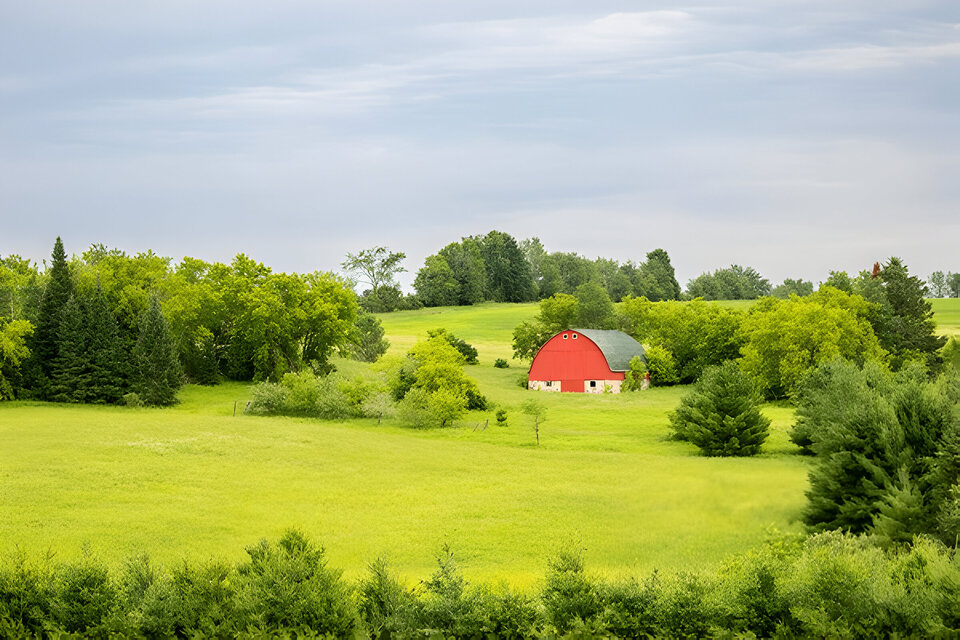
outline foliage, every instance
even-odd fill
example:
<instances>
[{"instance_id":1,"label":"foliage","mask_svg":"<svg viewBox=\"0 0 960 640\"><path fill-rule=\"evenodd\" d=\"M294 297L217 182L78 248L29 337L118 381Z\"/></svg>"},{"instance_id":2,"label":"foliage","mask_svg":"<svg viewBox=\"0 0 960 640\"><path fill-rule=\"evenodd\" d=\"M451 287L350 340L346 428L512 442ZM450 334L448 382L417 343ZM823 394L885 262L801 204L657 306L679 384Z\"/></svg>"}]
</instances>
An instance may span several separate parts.
<instances>
[{"instance_id":1,"label":"foliage","mask_svg":"<svg viewBox=\"0 0 960 640\"><path fill-rule=\"evenodd\" d=\"M486 299L499 302L522 302L534 300L536 296L532 274L525 257L514 238L508 234L495 230L480 238L476 238L486 272Z\"/></svg>"},{"instance_id":2,"label":"foliage","mask_svg":"<svg viewBox=\"0 0 960 640\"><path fill-rule=\"evenodd\" d=\"M960 272L956 273L939 271L935 271L928 277L929 291L932 298L956 298L960 297Z\"/></svg>"},{"instance_id":3,"label":"foliage","mask_svg":"<svg viewBox=\"0 0 960 640\"><path fill-rule=\"evenodd\" d=\"M494 362L493 366L496 368L504 369L510 366L507 360L503 358L497 358Z\"/></svg>"},{"instance_id":4,"label":"foliage","mask_svg":"<svg viewBox=\"0 0 960 640\"><path fill-rule=\"evenodd\" d=\"M456 390L447 388L441 388L429 393L424 388L414 388L409 391L400 402L398 406L398 416L402 423L418 428L445 427L452 423L452 421L463 415L467 407L467 399Z\"/></svg>"},{"instance_id":5,"label":"foliage","mask_svg":"<svg viewBox=\"0 0 960 640\"><path fill-rule=\"evenodd\" d=\"M476 348L469 344L464 340L454 335L444 328L436 328L438 329L428 330L428 335L430 339L438 339L446 341L449 345L455 348L463 357L465 363L469 365L474 365L478 364L478 353Z\"/></svg>"},{"instance_id":6,"label":"foliage","mask_svg":"<svg viewBox=\"0 0 960 640\"><path fill-rule=\"evenodd\" d=\"M459 299L458 292L459 284L446 259L441 255L433 255L427 257L424 265L418 272L414 282L414 287L420 300L427 307L456 305Z\"/></svg>"},{"instance_id":7,"label":"foliage","mask_svg":"<svg viewBox=\"0 0 960 640\"><path fill-rule=\"evenodd\" d=\"M549 560L542 585L527 594L507 587L468 583L448 546L442 547L433 572L417 589L409 589L392 575L383 559L377 559L354 589L327 562L324 550L298 531L286 531L276 543L263 541L247 548L248 559L236 565L182 563L167 571L141 555L114 572L89 557L75 563L55 562L49 557L33 563L21 555L0 566L0 629L6 637L58 637L69 633L89 637L508 637L950 637L960 631L956 602L960 591L960 564L955 553L928 539L920 539L909 549L888 552L871 545L867 539L833 531L796 541L778 539L752 551L729 558L719 568L702 573L651 574L644 579L609 580L588 574L581 551L562 550Z\"/></svg>"},{"instance_id":8,"label":"foliage","mask_svg":"<svg viewBox=\"0 0 960 640\"><path fill-rule=\"evenodd\" d=\"M245 623L241 628L310 630L319 634L330 634L337 637L347 637L359 626L359 620L350 595L350 590L341 577L341 572L327 567L324 549L315 545L299 531L289 529L274 545L265 540L247 549L249 561L237 567L237 582L238 618Z\"/></svg>"},{"instance_id":9,"label":"foliage","mask_svg":"<svg viewBox=\"0 0 960 640\"><path fill-rule=\"evenodd\" d=\"M629 369L625 374L625 378L622 384L621 390L625 392L636 391L640 391L647 374L648 374L648 369L645 361L638 356L634 356L629 363Z\"/></svg>"},{"instance_id":10,"label":"foliage","mask_svg":"<svg viewBox=\"0 0 960 640\"><path fill-rule=\"evenodd\" d=\"M847 294L831 287L821 287L818 292L805 298L794 297L785 301L766 299L753 306L742 322L741 335L743 341L741 367L753 377L762 393L769 398L782 398L794 394L806 372L822 363L841 357L861 364L868 359L883 360L886 356L871 328L869 318L876 308L859 296Z\"/></svg>"},{"instance_id":11,"label":"foliage","mask_svg":"<svg viewBox=\"0 0 960 640\"><path fill-rule=\"evenodd\" d=\"M754 299L771 294L771 288L769 282L760 275L755 269L734 264L727 268L719 269L712 273L705 273L690 281L687 286L687 295L692 298L703 298L707 300L729 300Z\"/></svg>"},{"instance_id":12,"label":"foliage","mask_svg":"<svg viewBox=\"0 0 960 640\"><path fill-rule=\"evenodd\" d=\"M378 246L368 249L364 249L355 254L348 253L342 265L344 271L356 277L359 281L370 285L371 299L381 308L370 308L369 311L390 311L396 309L398 305L395 300L384 291L394 286L396 275L407 270L400 264L407 256L401 252L391 252L387 247Z\"/></svg>"},{"instance_id":13,"label":"foliage","mask_svg":"<svg viewBox=\"0 0 960 640\"><path fill-rule=\"evenodd\" d=\"M497 426L507 426L508 420L508 415L506 410L502 409L498 409L495 414Z\"/></svg>"},{"instance_id":14,"label":"foliage","mask_svg":"<svg viewBox=\"0 0 960 640\"><path fill-rule=\"evenodd\" d=\"M176 352L176 347L171 335L168 324L161 312L158 300L154 297L140 322L140 334L133 352L133 389L144 404L163 406L175 403L177 391L182 383L182 371Z\"/></svg>"},{"instance_id":15,"label":"foliage","mask_svg":"<svg viewBox=\"0 0 960 640\"><path fill-rule=\"evenodd\" d=\"M769 433L770 420L761 414L759 407L760 399L751 378L740 370L736 363L729 361L721 365L708 368L689 394L682 399L679 407L670 414L670 426L677 438L688 441L700 448L706 456L748 456L758 454Z\"/></svg>"},{"instance_id":16,"label":"foliage","mask_svg":"<svg viewBox=\"0 0 960 640\"><path fill-rule=\"evenodd\" d=\"M782 299L788 299L791 295L804 296L812 294L814 289L812 282L799 279L793 279L787 278L779 285L773 288L770 294L774 297Z\"/></svg>"},{"instance_id":17,"label":"foliage","mask_svg":"<svg viewBox=\"0 0 960 640\"><path fill-rule=\"evenodd\" d=\"M621 305L620 313L627 332L640 342L665 349L674 363L677 382L690 383L698 379L706 367L739 357L742 340L738 333L745 314L738 311L699 300L684 302L652 302L642 298L627 298Z\"/></svg>"},{"instance_id":18,"label":"foliage","mask_svg":"<svg viewBox=\"0 0 960 640\"><path fill-rule=\"evenodd\" d=\"M591 281L581 285L576 289L575 296L577 304L577 323L576 328L593 329L611 329L615 326L614 305L606 291L599 283Z\"/></svg>"},{"instance_id":19,"label":"foliage","mask_svg":"<svg viewBox=\"0 0 960 640\"><path fill-rule=\"evenodd\" d=\"M30 322L26 320L12 320L0 319L0 400L7 400L15 398L14 384L19 380L21 363L30 356L28 343L34 329Z\"/></svg>"},{"instance_id":20,"label":"foliage","mask_svg":"<svg viewBox=\"0 0 960 640\"><path fill-rule=\"evenodd\" d=\"M960 481L960 424L953 412L956 403L943 382L928 382L921 369L903 370L894 376L872 366L861 371L853 364L836 361L822 366L809 376L800 395L799 420L794 439L802 439L817 457L810 473L809 503L804 520L816 531L840 528L856 532L872 530L883 544L901 544L922 533L945 536L938 523L952 507L949 489Z\"/></svg>"},{"instance_id":21,"label":"foliage","mask_svg":"<svg viewBox=\"0 0 960 640\"><path fill-rule=\"evenodd\" d=\"M348 380L336 374L320 376L308 371L285 374L279 383L260 383L251 390L252 398L248 412L255 415L280 415L339 420L362 415L375 415L379 417L392 411L392 404L370 400L377 393L361 379Z\"/></svg>"},{"instance_id":22,"label":"foliage","mask_svg":"<svg viewBox=\"0 0 960 640\"><path fill-rule=\"evenodd\" d=\"M380 319L362 310L358 313L355 325L354 341L347 345L346 350L358 360L366 362L374 362L384 354L389 348L389 341L384 338L385 332Z\"/></svg>"},{"instance_id":23,"label":"foliage","mask_svg":"<svg viewBox=\"0 0 960 640\"><path fill-rule=\"evenodd\" d=\"M60 316L74 292L74 285L62 242L58 235L53 249L51 265L47 274L45 287L37 315L37 320L30 348L32 358L37 364L36 368L38 378L30 381L38 395L43 399L47 394L47 380L52 375L55 361L59 352L61 323Z\"/></svg>"},{"instance_id":24,"label":"foliage","mask_svg":"<svg viewBox=\"0 0 960 640\"><path fill-rule=\"evenodd\" d=\"M662 247L646 253L647 260L638 267L634 295L654 301L680 300L681 288L675 277L675 272L667 253Z\"/></svg>"},{"instance_id":25,"label":"foliage","mask_svg":"<svg viewBox=\"0 0 960 640\"><path fill-rule=\"evenodd\" d=\"M646 362L646 367L651 379L651 385L656 386L666 386L675 384L679 382L679 377L677 371L677 365L671 352L658 345L653 345L645 349L644 355Z\"/></svg>"},{"instance_id":26,"label":"foliage","mask_svg":"<svg viewBox=\"0 0 960 640\"><path fill-rule=\"evenodd\" d=\"M61 315L60 343L57 358L54 363L50 395L51 400L65 402L96 403L120 403L128 385L129 364L117 323L109 307L102 289L98 286L92 296L87 296L79 292L69 300Z\"/></svg>"}]
</instances>

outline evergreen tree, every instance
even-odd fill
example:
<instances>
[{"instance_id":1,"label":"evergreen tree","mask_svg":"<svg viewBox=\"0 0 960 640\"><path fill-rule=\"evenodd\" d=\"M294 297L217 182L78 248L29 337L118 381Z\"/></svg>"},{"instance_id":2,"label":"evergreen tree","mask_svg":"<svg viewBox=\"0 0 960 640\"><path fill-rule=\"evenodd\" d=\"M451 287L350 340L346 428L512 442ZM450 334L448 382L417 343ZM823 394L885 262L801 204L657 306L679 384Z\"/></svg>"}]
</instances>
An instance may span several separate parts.
<instances>
[{"instance_id":1,"label":"evergreen tree","mask_svg":"<svg viewBox=\"0 0 960 640\"><path fill-rule=\"evenodd\" d=\"M61 320L60 316L74 292L74 287L61 238L57 237L52 254L52 261L47 284L43 294L31 347L32 359L37 365L29 368L36 379L29 380L28 384L33 387L39 397L44 398L49 395L49 379L53 376L59 351Z\"/></svg>"},{"instance_id":2,"label":"evergreen tree","mask_svg":"<svg viewBox=\"0 0 960 640\"><path fill-rule=\"evenodd\" d=\"M128 363L118 323L110 307L105 294L98 281L94 294L87 306L86 334L87 338L87 357L90 363L89 401L100 403L119 403L127 387L128 373Z\"/></svg>"},{"instance_id":3,"label":"evergreen tree","mask_svg":"<svg viewBox=\"0 0 960 640\"><path fill-rule=\"evenodd\" d=\"M175 346L166 320L162 314L158 300L153 296L149 307L141 319L139 336L133 353L134 379L133 388L145 405L170 405L174 403L176 394L182 382L182 373Z\"/></svg>"},{"instance_id":4,"label":"evergreen tree","mask_svg":"<svg viewBox=\"0 0 960 640\"><path fill-rule=\"evenodd\" d=\"M647 261L640 266L641 278L646 291L641 294L653 301L668 300L680 300L681 288L675 276L675 271L671 263L668 253L663 248L659 248L647 253Z\"/></svg>"},{"instance_id":5,"label":"evergreen tree","mask_svg":"<svg viewBox=\"0 0 960 640\"><path fill-rule=\"evenodd\" d=\"M58 353L53 362L51 382L48 395L49 399L58 402L68 402L83 403L88 401L90 395L92 367L87 346L87 319L88 313L85 302L79 294L70 297L60 314L60 325L58 333Z\"/></svg>"},{"instance_id":6,"label":"evergreen tree","mask_svg":"<svg viewBox=\"0 0 960 640\"><path fill-rule=\"evenodd\" d=\"M731 360L721 365L707 368L691 393L683 398L680 405L670 416L670 427L679 439L687 440L699 447L706 456L750 456L758 453L769 432L770 420L761 414L759 407L759 398L752 380Z\"/></svg>"}]
</instances>

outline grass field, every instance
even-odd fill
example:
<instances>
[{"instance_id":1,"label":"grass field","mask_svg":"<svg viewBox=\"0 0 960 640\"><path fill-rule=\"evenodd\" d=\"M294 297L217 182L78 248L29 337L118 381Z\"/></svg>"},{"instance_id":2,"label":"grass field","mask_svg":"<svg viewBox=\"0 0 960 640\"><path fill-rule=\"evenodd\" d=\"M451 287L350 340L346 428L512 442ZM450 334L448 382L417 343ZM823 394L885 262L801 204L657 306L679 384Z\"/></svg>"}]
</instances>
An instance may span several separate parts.
<instances>
[{"instance_id":1,"label":"grass field","mask_svg":"<svg viewBox=\"0 0 960 640\"><path fill-rule=\"evenodd\" d=\"M61 557L76 557L86 544L112 564L144 550L163 563L182 557L237 559L246 545L295 525L324 543L333 564L356 577L375 556L383 554L410 580L427 576L440 546L448 542L470 578L505 579L521 586L541 577L548 555L568 542L583 545L591 568L609 574L710 566L726 555L757 545L771 528L798 532L808 465L786 438L793 409L770 404L763 409L773 420L773 433L762 456L743 460L702 458L691 445L667 440L666 415L677 403L684 389L659 389L621 396L541 395L549 408L539 448L529 424L515 408L529 394L515 384L524 368L493 369L492 359L510 356L509 337L514 324L535 314L535 305L485 305L472 309L435 309L385 315L388 336L398 353L439 325L477 345L482 364L467 369L492 401L509 411L509 427L474 428L493 413L474 413L454 429L419 431L366 419L339 423L232 415L235 400L243 407L250 386L233 383L213 388L185 387L178 406L165 410L21 403L0 404L0 553L19 548L35 554L50 548ZM960 304L937 304L938 319L946 331L957 332ZM338 360L338 366L347 374L366 371L366 364Z\"/></svg>"}]
</instances>

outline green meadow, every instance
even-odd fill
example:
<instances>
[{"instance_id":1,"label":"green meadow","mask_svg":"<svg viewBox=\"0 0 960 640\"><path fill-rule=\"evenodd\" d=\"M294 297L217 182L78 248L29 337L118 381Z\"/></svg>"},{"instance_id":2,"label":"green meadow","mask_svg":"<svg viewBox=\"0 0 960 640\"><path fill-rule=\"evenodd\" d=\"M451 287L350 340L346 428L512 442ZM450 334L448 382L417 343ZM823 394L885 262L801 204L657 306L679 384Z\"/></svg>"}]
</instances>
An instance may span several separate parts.
<instances>
[{"instance_id":1,"label":"green meadow","mask_svg":"<svg viewBox=\"0 0 960 640\"><path fill-rule=\"evenodd\" d=\"M529 394L515 382L525 369L514 361L507 370L492 367L494 358L510 356L510 332L517 323L536 314L536 305L486 305L473 308L432 309L382 315L393 353L401 353L433 327L445 327L478 347L481 364L467 368L491 401L508 412L508 427L493 425L493 411L471 413L453 429L418 431L386 421L356 420L339 423L242 415L250 385L231 383L211 388L188 386L181 391L180 404L167 410L13 402L0 404L0 553L54 551L60 558L74 558L88 548L113 565L141 551L166 564L180 558L237 560L244 546L297 526L325 545L332 564L357 577L377 555L386 555L394 567L412 581L431 573L436 552L448 543L469 578L529 584L542 576L547 557L561 546L575 544L585 549L590 568L609 575L686 568L701 569L759 543L773 531L799 531L808 463L785 437L794 416L787 405L767 405L763 411L773 419L773 433L761 456L750 459L703 458L692 445L667 440L667 416L685 390L670 388L617 396L541 394L548 408L538 447L530 423L516 408ZM960 333L960 301L934 301L943 333ZM347 375L375 375L368 365L340 359L335 364Z\"/></svg>"}]
</instances>

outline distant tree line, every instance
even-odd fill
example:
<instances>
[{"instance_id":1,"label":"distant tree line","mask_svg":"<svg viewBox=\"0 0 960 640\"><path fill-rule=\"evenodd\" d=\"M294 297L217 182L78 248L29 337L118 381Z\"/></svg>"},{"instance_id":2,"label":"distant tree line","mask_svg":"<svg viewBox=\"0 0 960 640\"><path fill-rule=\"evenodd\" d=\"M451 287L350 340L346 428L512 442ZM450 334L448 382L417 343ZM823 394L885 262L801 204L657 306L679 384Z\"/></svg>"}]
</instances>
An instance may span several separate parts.
<instances>
[{"instance_id":1,"label":"distant tree line","mask_svg":"<svg viewBox=\"0 0 960 640\"><path fill-rule=\"evenodd\" d=\"M960 272L956 273L939 271L935 271L929 276L928 281L931 298L956 298L960 297Z\"/></svg>"},{"instance_id":2,"label":"distant tree line","mask_svg":"<svg viewBox=\"0 0 960 640\"><path fill-rule=\"evenodd\" d=\"M356 297L347 281L330 273L279 274L241 254L229 264L211 263L189 257L176 264L149 251L132 256L96 244L69 261L58 238L48 268L42 270L15 255L0 261L0 392L3 398L30 398L68 402L131 403L170 404L182 381L213 385L222 377L235 380L278 380L286 373L308 369L320 372L330 371L329 358L337 349L373 360L387 348L378 322L368 318L359 323Z\"/></svg>"}]
</instances>

